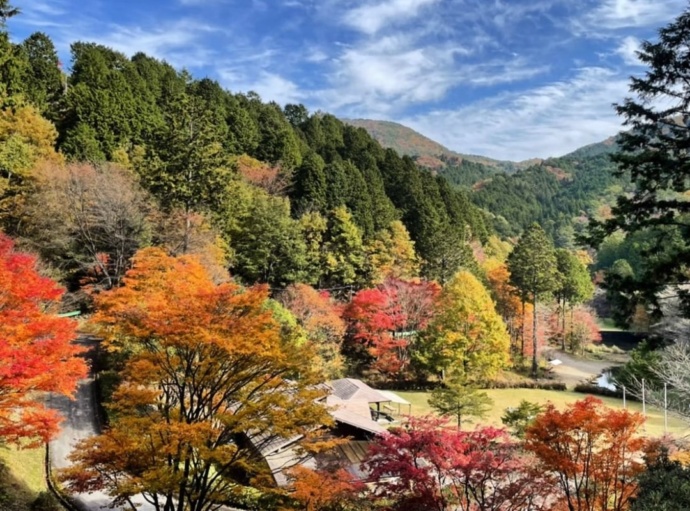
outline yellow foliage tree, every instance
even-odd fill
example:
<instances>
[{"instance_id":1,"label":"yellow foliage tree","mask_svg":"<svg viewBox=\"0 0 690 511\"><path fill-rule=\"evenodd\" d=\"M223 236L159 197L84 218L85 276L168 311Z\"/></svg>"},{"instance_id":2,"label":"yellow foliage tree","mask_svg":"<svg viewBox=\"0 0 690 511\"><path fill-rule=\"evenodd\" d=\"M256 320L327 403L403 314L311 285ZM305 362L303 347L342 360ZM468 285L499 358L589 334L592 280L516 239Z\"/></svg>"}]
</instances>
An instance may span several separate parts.
<instances>
[{"instance_id":1,"label":"yellow foliage tree","mask_svg":"<svg viewBox=\"0 0 690 511\"><path fill-rule=\"evenodd\" d=\"M420 267L419 260L415 252L414 243L411 239L408 231L401 221L396 220L391 223L388 228L379 231L365 248L368 258L370 283L374 285L382 283L386 278L411 279L418 276Z\"/></svg>"},{"instance_id":2,"label":"yellow foliage tree","mask_svg":"<svg viewBox=\"0 0 690 511\"><path fill-rule=\"evenodd\" d=\"M510 339L504 322L496 311L495 306L488 292L477 278L468 271L460 271L446 285L442 291L437 307L437 313L424 337L426 342L419 353L429 369L445 373L450 371L467 382L483 382L496 376L498 372L508 364L509 358Z\"/></svg>"},{"instance_id":3,"label":"yellow foliage tree","mask_svg":"<svg viewBox=\"0 0 690 511\"><path fill-rule=\"evenodd\" d=\"M42 117L36 108L20 99L0 96L0 214L6 225L9 217L17 214L17 208L21 204L33 178L33 171L40 161L59 163L63 161L61 155L54 150L58 133L54 125L46 119Z\"/></svg>"}]
</instances>

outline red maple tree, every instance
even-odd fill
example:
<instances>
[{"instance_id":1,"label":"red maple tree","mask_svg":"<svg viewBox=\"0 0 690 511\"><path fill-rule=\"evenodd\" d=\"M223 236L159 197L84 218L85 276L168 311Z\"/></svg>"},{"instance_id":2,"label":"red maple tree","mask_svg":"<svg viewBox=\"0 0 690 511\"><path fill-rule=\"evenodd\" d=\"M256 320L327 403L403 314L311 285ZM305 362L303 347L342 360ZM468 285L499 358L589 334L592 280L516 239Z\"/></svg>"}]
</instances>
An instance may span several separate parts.
<instances>
[{"instance_id":1,"label":"red maple tree","mask_svg":"<svg viewBox=\"0 0 690 511\"><path fill-rule=\"evenodd\" d=\"M77 356L82 350L71 342L76 338L76 324L73 320L58 317L56 313L63 290L53 281L37 273L35 256L15 251L13 240L0 233L0 440L15 443L28 439L28 446L34 446L47 441L57 432L60 418L56 411L47 409L40 401L42 392L53 392L69 396L74 392L78 381L88 373L85 362Z\"/></svg>"},{"instance_id":2,"label":"red maple tree","mask_svg":"<svg viewBox=\"0 0 690 511\"><path fill-rule=\"evenodd\" d=\"M533 472L529 458L523 455L504 430L488 427L467 432L444 428L446 420L430 417L411 418L406 426L393 428L373 442L364 464L377 488L374 495L383 502L388 502L392 510L483 511L531 511L548 509L552 484L548 477Z\"/></svg>"},{"instance_id":3,"label":"red maple tree","mask_svg":"<svg viewBox=\"0 0 690 511\"><path fill-rule=\"evenodd\" d=\"M372 368L389 377L399 376L408 368L410 359L409 347L419 331L427 327L435 312L435 305L440 289L437 284L424 281L405 281L400 279L390 278L375 288L362 290L355 294L350 303L344 308L343 317L348 323L348 335L350 343L361 346L373 360Z\"/></svg>"}]
</instances>

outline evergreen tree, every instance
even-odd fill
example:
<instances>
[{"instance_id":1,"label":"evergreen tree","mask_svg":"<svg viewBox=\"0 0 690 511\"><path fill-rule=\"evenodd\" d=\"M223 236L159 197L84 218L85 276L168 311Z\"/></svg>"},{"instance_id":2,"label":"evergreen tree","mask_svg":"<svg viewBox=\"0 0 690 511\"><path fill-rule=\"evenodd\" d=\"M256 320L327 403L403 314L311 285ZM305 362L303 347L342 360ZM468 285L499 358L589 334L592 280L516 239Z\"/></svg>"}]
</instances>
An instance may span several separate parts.
<instances>
[{"instance_id":1,"label":"evergreen tree","mask_svg":"<svg viewBox=\"0 0 690 511\"><path fill-rule=\"evenodd\" d=\"M294 174L294 180L290 195L293 206L293 213L299 215L304 212L312 210L323 212L327 211L327 189L326 178L324 170L325 164L322 158L314 152L310 152L304 158L301 165L297 168Z\"/></svg>"},{"instance_id":2,"label":"evergreen tree","mask_svg":"<svg viewBox=\"0 0 690 511\"><path fill-rule=\"evenodd\" d=\"M28 61L26 53L21 45L16 45L11 42L5 24L8 19L20 13L20 10L10 5L9 0L0 0L0 94L7 95L15 95L24 92L26 86L25 77L26 71L28 67Z\"/></svg>"},{"instance_id":3,"label":"evergreen tree","mask_svg":"<svg viewBox=\"0 0 690 511\"><path fill-rule=\"evenodd\" d=\"M364 272L365 256L361 232L354 222L351 213L342 205L334 210L329 214L328 229L324 246L324 267L322 284L326 287L349 286L359 283Z\"/></svg>"},{"instance_id":4,"label":"evergreen tree","mask_svg":"<svg viewBox=\"0 0 690 511\"><path fill-rule=\"evenodd\" d=\"M10 18L16 15L20 12L18 8L15 7L10 4L9 0L0 0L0 28L4 28L6 21Z\"/></svg>"},{"instance_id":5,"label":"evergreen tree","mask_svg":"<svg viewBox=\"0 0 690 511\"><path fill-rule=\"evenodd\" d=\"M466 384L462 378L451 378L441 386L433 390L429 399L429 404L440 416L450 416L455 418L457 422L457 429L460 430L462 422L466 421L468 417L484 418L491 409L493 401L486 393Z\"/></svg>"},{"instance_id":6,"label":"evergreen tree","mask_svg":"<svg viewBox=\"0 0 690 511\"><path fill-rule=\"evenodd\" d=\"M59 66L59 62L57 52L51 39L44 33L38 32L30 36L21 44L28 58L28 66L26 78L26 89L27 97L43 113L49 112L51 108L55 107L64 89L63 76Z\"/></svg>"},{"instance_id":7,"label":"evergreen tree","mask_svg":"<svg viewBox=\"0 0 690 511\"><path fill-rule=\"evenodd\" d=\"M570 306L571 316L575 306L591 299L594 293L594 285L587 269L583 262L574 255L571 251L564 249L557 249L556 254L558 277L558 284L554 292L556 298L558 302L562 325L562 349L565 350L565 342L566 306Z\"/></svg>"},{"instance_id":8,"label":"evergreen tree","mask_svg":"<svg viewBox=\"0 0 690 511\"><path fill-rule=\"evenodd\" d=\"M306 247L302 235L299 222L290 216L290 206L287 199L270 195L263 191L256 189L245 215L238 219L235 229L227 232L230 246L235 254L232 270L245 281L251 283L258 282L267 283L275 287L284 287L289 284L303 280L302 270L306 265Z\"/></svg>"},{"instance_id":9,"label":"evergreen tree","mask_svg":"<svg viewBox=\"0 0 690 511\"><path fill-rule=\"evenodd\" d=\"M522 293L532 298L533 312L533 340L532 374L536 376L538 368L537 315L537 304L546 294L555 290L558 284L557 263L555 251L551 242L542 228L536 222L521 236L515 248L508 258L507 263L510 274L510 282Z\"/></svg>"},{"instance_id":10,"label":"evergreen tree","mask_svg":"<svg viewBox=\"0 0 690 511\"><path fill-rule=\"evenodd\" d=\"M185 212L185 241L182 248L183 254L187 250L191 216L193 212L210 210L218 211L230 175L226 156L223 151L221 142L223 131L214 120L214 115L206 109L201 101L193 96L183 95L177 99L169 114L165 128L158 133L155 146L150 148L141 171L144 185L158 198L165 209L180 208Z\"/></svg>"},{"instance_id":11,"label":"evergreen tree","mask_svg":"<svg viewBox=\"0 0 690 511\"><path fill-rule=\"evenodd\" d=\"M654 247L665 247L663 253L651 252L643 272L629 282L629 292L640 291L648 303L655 304L658 291L666 286L686 282L690 268L690 204L686 196L690 186L688 175L690 156L687 149L690 143L690 85L687 79L687 70L690 65L690 55L687 50L690 27L690 10L686 10L676 19L660 30L657 42L643 42L637 58L648 67L644 75L630 78L630 91L633 95L615 107L617 111L624 119L628 130L619 135L618 143L620 151L613 156L618 166L617 175L628 175L634 185L634 193L619 197L610 220L590 223L590 241L596 245L600 244L607 234L620 230L629 233L648 231L655 237ZM677 232L677 238L669 250L669 237Z\"/></svg>"},{"instance_id":12,"label":"evergreen tree","mask_svg":"<svg viewBox=\"0 0 690 511\"><path fill-rule=\"evenodd\" d=\"M637 495L630 507L630 511L684 511L690 508L690 469L679 462L670 460L668 456L668 452L664 450L652 461L648 463L647 470L640 475Z\"/></svg>"}]
</instances>

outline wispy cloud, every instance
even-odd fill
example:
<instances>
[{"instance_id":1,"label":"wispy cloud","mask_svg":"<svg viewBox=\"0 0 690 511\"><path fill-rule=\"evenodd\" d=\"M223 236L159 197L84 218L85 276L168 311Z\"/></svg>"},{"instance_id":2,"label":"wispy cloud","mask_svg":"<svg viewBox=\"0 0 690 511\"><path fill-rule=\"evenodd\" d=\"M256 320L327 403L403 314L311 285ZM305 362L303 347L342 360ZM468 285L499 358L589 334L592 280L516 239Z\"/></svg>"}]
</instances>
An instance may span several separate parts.
<instances>
[{"instance_id":1,"label":"wispy cloud","mask_svg":"<svg viewBox=\"0 0 690 511\"><path fill-rule=\"evenodd\" d=\"M274 101L280 105L284 105L290 103L299 103L305 100L305 94L296 83L277 74L265 71L261 71L254 77L249 77L236 73L231 70L222 70L220 74L221 83L230 90L237 92L247 92L252 91L257 93L264 101Z\"/></svg>"},{"instance_id":2,"label":"wispy cloud","mask_svg":"<svg viewBox=\"0 0 690 511\"><path fill-rule=\"evenodd\" d=\"M207 35L216 30L213 26L186 18L182 18L175 21L162 23L155 27L147 26L136 26L110 25L102 28L100 33L93 33L88 36L89 40L99 43L131 56L138 52L144 52L152 56L166 60L177 67L191 67L198 68L212 63L216 51L202 43Z\"/></svg>"},{"instance_id":3,"label":"wispy cloud","mask_svg":"<svg viewBox=\"0 0 690 511\"><path fill-rule=\"evenodd\" d=\"M399 120L449 147L466 153L483 154L502 159L515 160L562 155L584 145L602 140L618 132L622 124L610 104L625 97L628 80L623 76L605 68L589 67L579 70L572 79L555 82L518 93L507 93L455 109L439 109L432 112L411 117L404 117Z\"/></svg>"},{"instance_id":4,"label":"wispy cloud","mask_svg":"<svg viewBox=\"0 0 690 511\"><path fill-rule=\"evenodd\" d=\"M359 31L372 35L377 33L381 29L401 21L408 20L417 16L423 8L437 3L441 0L381 0L374 2L366 3L362 5L345 12L342 19L346 24Z\"/></svg>"},{"instance_id":5,"label":"wispy cloud","mask_svg":"<svg viewBox=\"0 0 690 511\"><path fill-rule=\"evenodd\" d=\"M626 64L630 66L638 66L643 65L639 59L637 53L640 49L641 41L637 38L633 36L629 36L622 39L615 52L623 61Z\"/></svg>"},{"instance_id":6,"label":"wispy cloud","mask_svg":"<svg viewBox=\"0 0 690 511\"><path fill-rule=\"evenodd\" d=\"M594 28L619 29L630 27L654 27L664 24L687 8L687 0L604 0L584 18L587 26Z\"/></svg>"}]
</instances>

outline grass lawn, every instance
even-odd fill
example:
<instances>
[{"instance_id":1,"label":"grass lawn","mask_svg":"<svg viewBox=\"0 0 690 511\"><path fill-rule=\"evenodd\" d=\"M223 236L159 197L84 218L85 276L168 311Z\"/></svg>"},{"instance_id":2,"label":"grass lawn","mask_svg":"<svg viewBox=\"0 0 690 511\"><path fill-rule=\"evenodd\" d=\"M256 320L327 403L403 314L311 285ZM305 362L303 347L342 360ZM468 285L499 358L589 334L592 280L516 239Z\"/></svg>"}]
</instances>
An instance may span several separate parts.
<instances>
[{"instance_id":1,"label":"grass lawn","mask_svg":"<svg viewBox=\"0 0 690 511\"><path fill-rule=\"evenodd\" d=\"M47 490L43 469L45 451L43 448L28 450L20 450L10 447L0 446L0 465L4 465L5 469L0 470L0 496L5 495L9 500L0 503L0 509L28 510L31 502L35 499L39 492Z\"/></svg>"},{"instance_id":2,"label":"grass lawn","mask_svg":"<svg viewBox=\"0 0 690 511\"><path fill-rule=\"evenodd\" d=\"M597 321L600 330L611 331L624 331L619 327L617 326L612 318L598 318Z\"/></svg>"},{"instance_id":3,"label":"grass lawn","mask_svg":"<svg viewBox=\"0 0 690 511\"><path fill-rule=\"evenodd\" d=\"M474 424L482 424L498 426L502 426L501 418L506 408L517 405L522 400L544 404L550 401L559 408L563 408L568 404L583 398L587 395L568 391L550 391L534 389L490 389L485 391L494 401L494 406L485 419L477 420ZM412 403L412 415L421 415L432 413L427 401L429 393L421 392L396 392L402 397ZM664 432L663 411L647 406L647 420L644 427L645 433L650 436L661 436ZM668 422L669 432L675 436L684 436L690 434L690 429L687 424L669 414ZM597 396L609 407L622 408L622 400ZM627 401L627 405L630 410L641 412L642 407L641 403ZM469 423L463 426L468 429L473 427L473 423Z\"/></svg>"}]
</instances>

